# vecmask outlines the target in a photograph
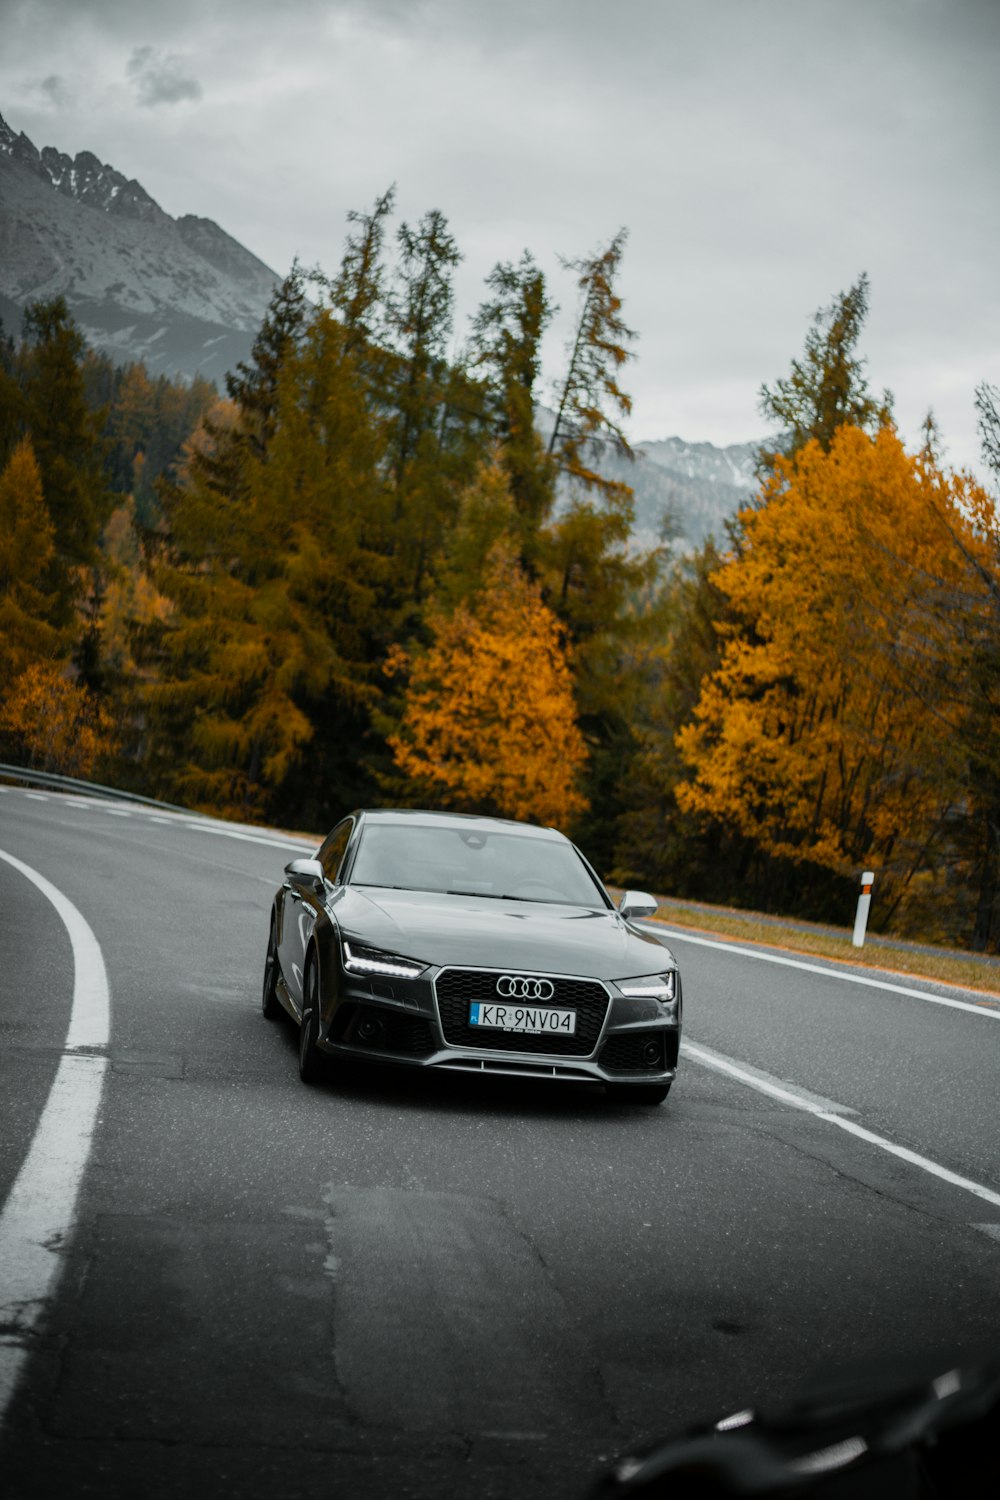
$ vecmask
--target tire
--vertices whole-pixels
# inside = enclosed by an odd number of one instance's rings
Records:
[[[304,1084],[313,1085],[321,1081],[326,1074],[326,1060],[317,1045],[319,1034],[319,992],[317,963],[311,954],[307,960],[303,991],[303,1003],[299,1042],[299,1074]]]
[[[616,1103],[637,1104],[652,1106],[661,1104],[668,1096],[671,1086],[669,1082],[665,1084],[612,1084],[606,1085],[607,1096]]]
[[[280,972],[277,954],[274,924],[272,920],[270,931],[264,971],[262,990],[262,1012],[265,1019],[272,1021],[280,1020],[285,1013],[277,994],[277,982]]]

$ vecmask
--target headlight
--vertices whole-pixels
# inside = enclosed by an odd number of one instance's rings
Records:
[[[622,994],[632,997],[653,997],[665,1002],[673,1001],[676,996],[676,971],[671,970],[661,974],[635,977],[616,981],[617,987]]]
[[[419,961],[365,946],[343,938],[343,956],[345,970],[353,973],[402,978],[416,978],[429,966]]]

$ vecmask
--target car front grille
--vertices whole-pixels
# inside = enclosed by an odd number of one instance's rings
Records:
[[[598,1065],[608,1072],[630,1072],[663,1070],[664,1064],[661,1039],[647,1032],[640,1033],[612,1035],[604,1044],[598,1058]],[[658,1044],[658,1055],[654,1060],[643,1057],[643,1050],[652,1040]]]
[[[469,1007],[471,1002],[495,1003],[498,999],[496,986],[499,975],[496,971],[446,969],[437,978],[435,986],[445,1041],[451,1045],[486,1050],[553,1055],[587,1056],[594,1051],[610,1002],[604,986],[597,981],[556,976],[550,976],[554,991],[552,997],[534,1004],[548,1008],[568,1008],[577,1013],[577,1028],[574,1034],[521,1034],[468,1025]]]

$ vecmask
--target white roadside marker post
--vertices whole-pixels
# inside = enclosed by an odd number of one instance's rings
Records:
[[[874,873],[870,871],[865,871],[862,876],[861,894],[859,895],[852,941],[854,947],[861,949],[864,945],[868,918],[871,902],[871,893],[874,880]]]

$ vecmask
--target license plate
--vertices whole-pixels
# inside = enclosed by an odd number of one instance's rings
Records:
[[[576,1029],[577,1012],[569,1010],[521,1006],[494,1003],[474,1002],[470,1004],[469,1024],[512,1032],[536,1034],[551,1033],[563,1035],[574,1034]]]

